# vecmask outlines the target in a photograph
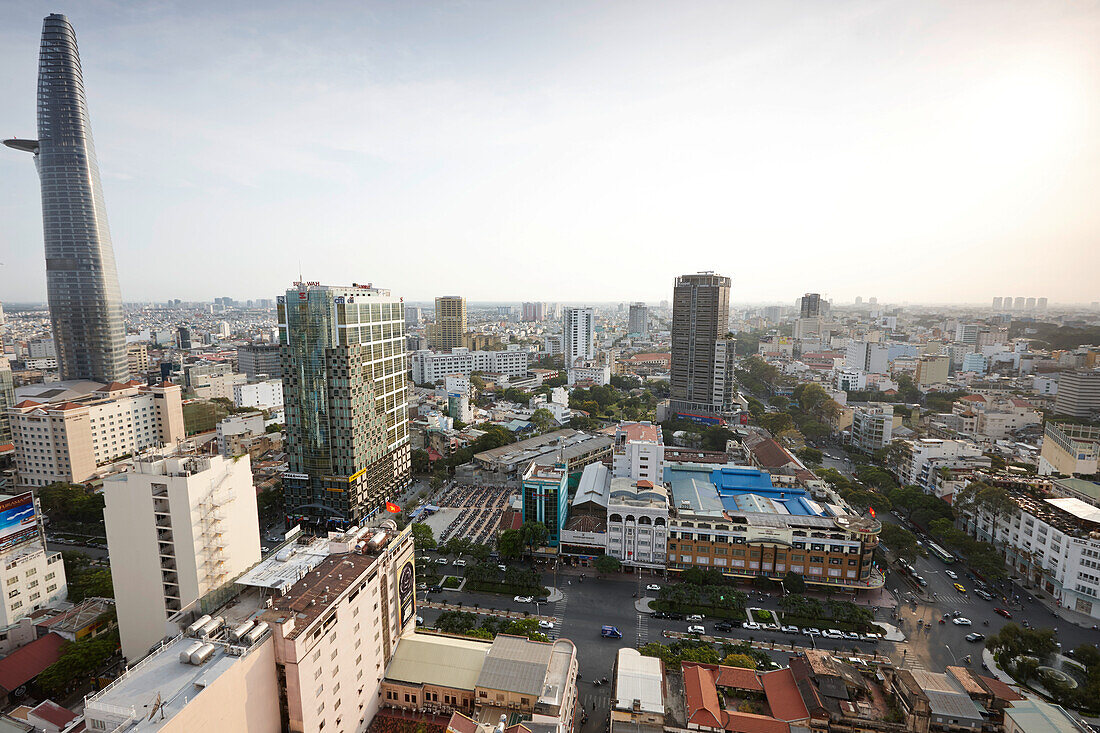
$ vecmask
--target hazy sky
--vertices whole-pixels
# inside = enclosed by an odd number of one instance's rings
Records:
[[[706,269],[733,276],[733,301],[790,300],[811,289],[845,302],[857,295],[888,301],[986,301],[994,295],[1047,296],[1054,302],[1100,300],[1100,1],[917,2],[907,1],[597,2],[114,2],[87,0],[65,5],[0,0],[0,136],[34,136],[37,53],[43,16],[64,11],[76,29],[124,300],[274,297],[299,275],[335,284],[372,281],[414,301],[453,292],[475,300],[611,301],[669,299],[674,275]],[[0,301],[45,300],[45,280],[38,180],[30,156],[0,147]]]

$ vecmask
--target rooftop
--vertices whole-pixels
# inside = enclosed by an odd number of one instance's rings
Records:
[[[609,491],[611,480],[611,473],[607,466],[597,461],[585,467],[571,501],[572,506],[576,507],[590,502],[606,507],[608,500]]]
[[[553,649],[553,644],[541,642],[534,642],[522,637],[502,634],[495,637],[476,682],[477,687],[514,692],[536,696],[541,695]]]
[[[330,603],[341,595],[375,564],[377,558],[352,552],[327,556],[318,565],[290,587],[282,597],[274,598],[272,606],[264,615],[264,620],[281,624],[290,618],[294,618],[294,627],[285,637],[294,639],[303,632],[322,614],[331,610]]]
[[[1013,720],[1017,729],[1023,733],[1087,733],[1089,729],[1080,724],[1069,715],[1062,707],[1037,700],[1029,699],[1024,699],[1013,702],[1011,706],[1005,709],[1005,716]]]
[[[663,676],[661,660],[654,657],[642,656],[637,650],[630,648],[621,648],[618,652],[618,658],[615,689],[617,696],[614,702],[614,708],[621,710],[632,710],[634,701],[639,701],[641,712],[664,713],[663,691]]]
[[[106,721],[129,733],[155,730],[163,726],[159,713],[156,720],[149,720],[155,701],[159,698],[162,704],[160,710],[165,720],[170,719],[184,708],[197,692],[209,686],[219,677],[260,645],[253,645],[249,650],[214,641],[214,654],[201,665],[180,662],[180,655],[198,643],[196,639],[180,635],[168,641],[101,691],[85,698],[85,714],[87,719]]]
[[[385,674],[386,679],[419,684],[434,684],[459,689],[474,690],[491,646],[490,642],[461,639],[453,637],[410,633],[401,637]]]

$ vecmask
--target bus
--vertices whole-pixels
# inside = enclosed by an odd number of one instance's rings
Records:
[[[951,564],[955,562],[956,558],[951,554],[938,545],[929,541],[927,543],[927,547],[930,552],[946,564]]]

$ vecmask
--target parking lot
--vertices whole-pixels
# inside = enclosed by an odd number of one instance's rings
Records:
[[[465,539],[481,544],[490,544],[495,536],[503,514],[514,491],[508,488],[496,487],[482,487],[463,485],[454,485],[442,489],[432,498],[432,502],[443,509],[457,509],[458,513],[443,529],[436,540],[442,543],[453,538]]]

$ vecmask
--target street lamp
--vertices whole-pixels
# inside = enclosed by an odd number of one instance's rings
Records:
[[[951,655],[954,663],[955,663],[956,667],[958,663],[953,651],[950,646],[945,644],[945,649],[947,649]]]

